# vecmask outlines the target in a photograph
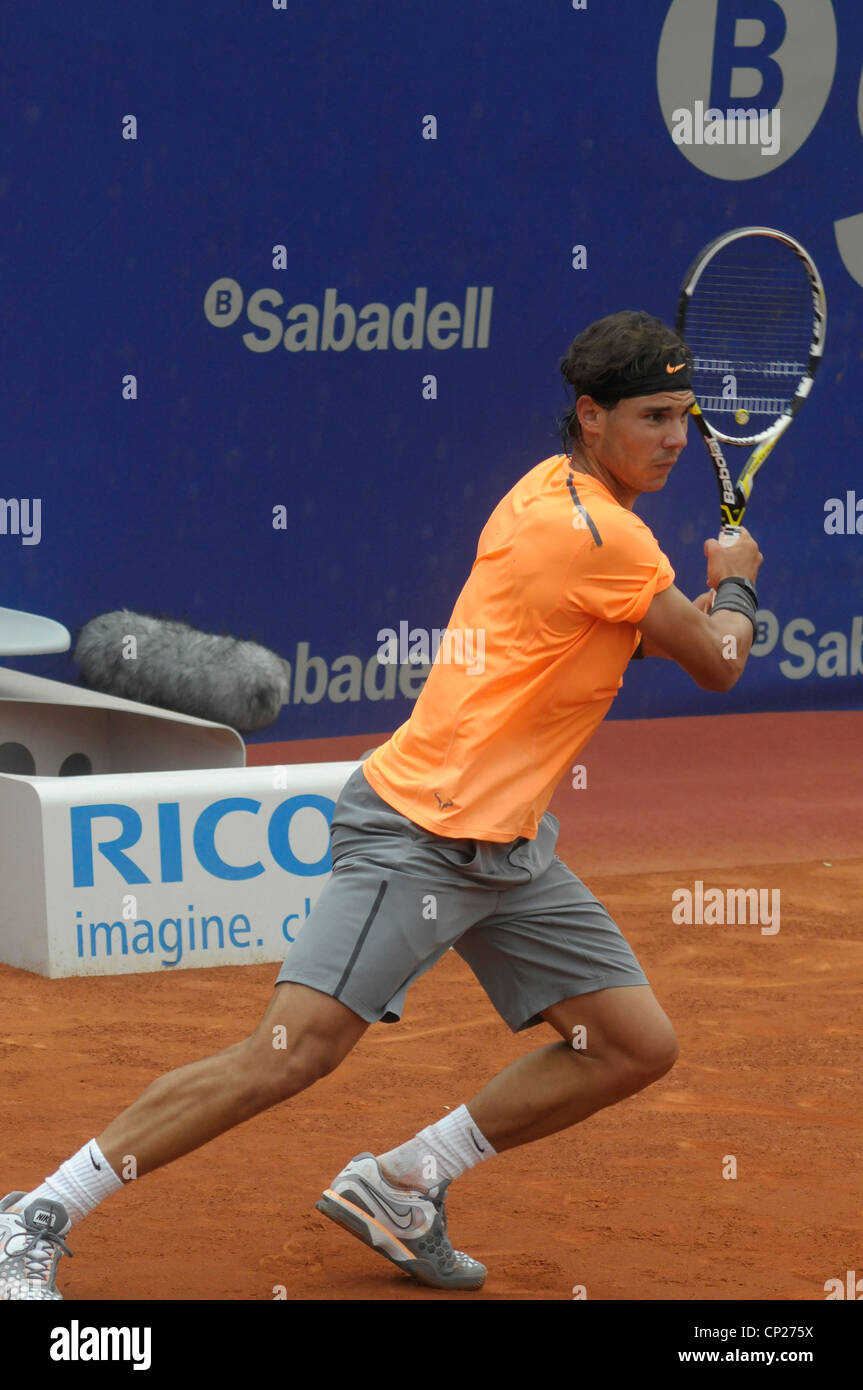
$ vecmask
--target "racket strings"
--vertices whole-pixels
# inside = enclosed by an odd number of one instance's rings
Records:
[[[691,299],[686,316],[685,339],[695,359],[692,385],[703,413],[723,415],[722,429],[734,431],[735,423],[746,434],[783,414],[790,406],[801,380],[807,375],[813,332],[813,301],[809,278],[797,256],[784,265],[724,263],[720,256],[705,268]]]

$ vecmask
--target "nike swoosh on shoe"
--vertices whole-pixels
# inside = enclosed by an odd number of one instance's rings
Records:
[[[399,1230],[407,1231],[412,1230],[414,1223],[412,1206],[394,1206],[371,1185],[359,1175],[353,1174],[352,1179],[368,1196],[374,1200],[385,1215]]]

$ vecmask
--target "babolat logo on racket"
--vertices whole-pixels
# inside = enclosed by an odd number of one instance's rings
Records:
[[[734,485],[720,447],[714,439],[707,437],[707,446],[714,463],[720,483],[723,501],[730,507],[734,507],[736,503],[736,494]]]

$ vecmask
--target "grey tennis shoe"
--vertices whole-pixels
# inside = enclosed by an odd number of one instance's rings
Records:
[[[28,1195],[16,1190],[0,1201],[0,1301],[63,1300],[56,1286],[56,1271],[61,1253],[71,1254],[62,1238],[69,1232],[71,1222],[65,1209],[60,1203],[48,1200],[37,1200],[29,1203],[22,1211],[13,1212],[9,1210]]]
[[[384,1256],[420,1283],[435,1289],[475,1290],[481,1287],[487,1274],[485,1266],[462,1252],[454,1250],[446,1232],[445,1200],[448,1183],[441,1183],[428,1193],[396,1187],[386,1180],[375,1157],[368,1152],[357,1156],[340,1172],[316,1204],[316,1209]]]

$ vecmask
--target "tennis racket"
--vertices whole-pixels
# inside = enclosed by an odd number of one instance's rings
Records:
[[[695,358],[692,380],[696,403],[691,409],[710,455],[719,485],[721,517],[720,545],[735,542],[756,475],[810,393],[823,352],[827,314],[824,287],[816,265],[803,246],[791,236],[767,227],[746,227],[725,233],[704,248],[687,271],[680,293],[675,328]],[[734,484],[723,451],[723,444],[753,449]]]

